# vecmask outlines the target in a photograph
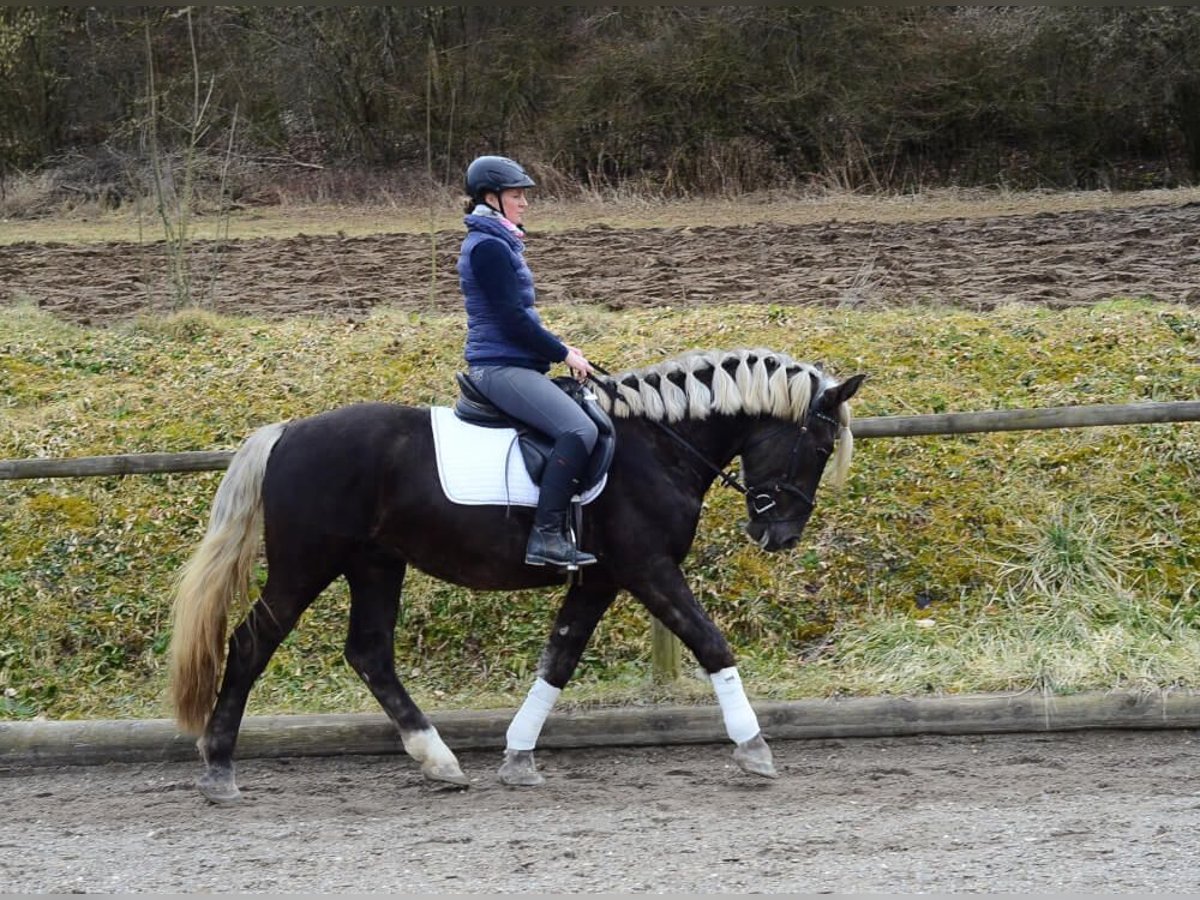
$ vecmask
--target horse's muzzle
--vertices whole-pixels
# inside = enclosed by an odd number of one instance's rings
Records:
[[[746,527],[746,532],[752,541],[765,551],[770,552],[776,552],[791,549],[799,541],[803,528],[797,529],[789,523],[767,523],[751,521]]]

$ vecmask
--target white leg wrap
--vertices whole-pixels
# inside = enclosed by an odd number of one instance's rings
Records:
[[[542,727],[561,691],[539,677],[531,688],[525,700],[510,724],[506,734],[507,750],[534,750]]]
[[[760,730],[756,715],[745,694],[737,667],[728,667],[710,676],[723,716],[728,735],[737,744],[744,743],[757,735]]]
[[[431,726],[425,730],[401,734],[402,742],[406,753],[419,763],[424,764],[428,762],[434,765],[452,764],[457,766],[457,760],[453,753],[443,742],[435,727]]]

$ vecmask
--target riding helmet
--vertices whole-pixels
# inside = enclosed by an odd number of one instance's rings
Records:
[[[467,193],[472,199],[480,199],[487,192],[499,193],[502,189],[534,187],[535,183],[524,170],[522,166],[510,158],[485,154],[475,159],[468,167],[465,180]]]

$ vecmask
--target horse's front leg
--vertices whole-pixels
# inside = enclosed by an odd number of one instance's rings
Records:
[[[507,730],[505,757],[498,774],[503,783],[516,786],[534,786],[542,783],[545,778],[535,768],[534,751],[542,727],[563,688],[572,675],[585,648],[598,623],[613,601],[617,591],[615,587],[597,584],[583,584],[570,587],[554,622],[553,629],[541,657],[535,682]]]
[[[778,777],[771,751],[761,732],[756,715],[745,693],[731,648],[724,637],[697,601],[678,566],[667,558],[647,564],[630,589],[643,605],[688,647],[709,676],[719,703],[727,733],[736,746],[733,755],[735,762],[746,772],[770,778]]]

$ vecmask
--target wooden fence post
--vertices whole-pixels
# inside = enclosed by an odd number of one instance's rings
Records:
[[[676,680],[680,677],[682,644],[674,634],[656,618],[652,617],[651,628],[652,658],[652,672],[655,682],[668,683]]]

